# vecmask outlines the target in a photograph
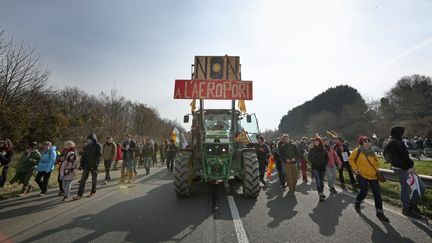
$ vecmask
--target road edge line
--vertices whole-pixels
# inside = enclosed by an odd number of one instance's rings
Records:
[[[227,197],[229,204],[230,209],[232,218],[233,220],[235,230],[237,237],[238,242],[241,243],[249,243],[249,241],[247,237],[247,235],[240,217],[237,207],[235,203],[234,197],[231,195],[227,195]]]

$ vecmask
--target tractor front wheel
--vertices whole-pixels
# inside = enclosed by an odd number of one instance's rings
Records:
[[[260,187],[259,174],[259,165],[256,153],[255,151],[246,151],[244,152],[243,153],[243,166],[244,170],[243,187],[243,195],[246,197],[256,198],[259,194],[261,189]]]
[[[191,195],[193,179],[192,176],[191,153],[185,152],[179,152],[174,161],[173,176],[174,174],[174,188],[177,196],[182,198],[187,197]]]

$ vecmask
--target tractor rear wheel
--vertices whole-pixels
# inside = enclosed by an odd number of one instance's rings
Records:
[[[173,176],[174,174],[174,189],[177,196],[182,198],[187,197],[191,195],[193,180],[192,173],[192,169],[191,152],[179,152],[174,161]]]
[[[259,194],[261,189],[260,187],[259,174],[259,165],[256,153],[255,151],[246,151],[244,152],[243,153],[243,166],[244,170],[243,187],[243,195],[246,197],[256,198]]]

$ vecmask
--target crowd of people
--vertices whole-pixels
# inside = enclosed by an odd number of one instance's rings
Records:
[[[270,158],[275,160],[280,184],[284,191],[288,186],[288,196],[293,196],[299,176],[297,171],[300,171],[303,182],[308,183],[307,168],[308,162],[311,169],[310,173],[315,183],[320,203],[326,199],[324,191],[324,178],[327,179],[329,193],[336,194],[335,182],[337,171],[339,174],[339,181],[342,189],[346,189],[344,171],[347,170],[352,189],[357,194],[354,206],[356,212],[361,213],[361,204],[367,195],[368,188],[371,189],[375,203],[376,215],[382,222],[390,222],[384,214],[380,189],[380,185],[385,179],[379,171],[379,160],[372,146],[372,139],[366,136],[360,136],[356,147],[351,152],[347,142],[341,137],[334,139],[316,136],[312,138],[303,137],[300,141],[291,140],[288,134],[284,134],[275,141],[266,141],[262,136],[258,137],[258,144],[255,146],[259,163],[260,180],[265,187],[266,183],[264,177]],[[391,135],[384,148],[385,159],[392,165],[392,169],[398,176],[401,190],[402,214],[417,219],[422,218],[417,202],[424,193],[426,188],[414,168],[414,163],[402,138],[404,131],[404,127],[396,126],[391,129]],[[418,184],[418,193],[413,193],[408,181],[409,177],[414,178],[414,174]]]
[[[127,135],[122,143],[115,143],[113,137],[108,137],[103,145],[99,143],[96,134],[90,134],[79,151],[73,141],[65,141],[61,152],[49,141],[44,142],[40,153],[36,142],[31,142],[21,156],[16,165],[16,173],[9,182],[23,184],[19,196],[26,196],[33,188],[30,181],[36,170],[35,181],[39,187],[41,197],[46,195],[51,174],[57,164],[58,176],[59,195],[65,200],[70,197],[72,183],[76,176],[78,170],[82,170],[77,195],[72,199],[77,200],[82,199],[87,179],[91,174],[92,184],[89,197],[94,196],[96,192],[99,163],[103,161],[105,176],[104,184],[110,183],[111,179],[110,170],[117,170],[121,161],[120,183],[131,183],[137,174],[137,167],[144,167],[147,176],[152,166],[157,165],[157,156],[159,152],[162,165],[166,164],[167,170],[173,172],[174,160],[179,150],[173,140],[164,140],[160,145],[148,137],[142,141],[133,139],[131,135]],[[260,182],[266,185],[265,174],[270,159],[275,161],[280,185],[283,191],[288,187],[288,196],[294,196],[300,171],[303,182],[308,183],[308,163],[311,169],[310,174],[315,183],[319,202],[325,201],[324,178],[327,179],[329,193],[336,194],[335,181],[338,172],[341,188],[346,190],[344,171],[347,171],[353,191],[357,193],[354,209],[361,214],[361,205],[370,187],[374,198],[377,218],[384,222],[390,222],[384,213],[380,189],[380,183],[384,180],[379,171],[379,161],[372,146],[372,140],[365,136],[360,136],[356,147],[351,151],[347,142],[341,137],[334,139],[316,136],[312,138],[303,137],[300,141],[293,141],[288,134],[284,134],[276,141],[266,141],[262,136],[258,136],[258,143],[254,144],[259,164],[259,172]],[[419,177],[416,177],[419,193],[411,193],[412,188],[408,185],[407,180],[417,175],[414,165],[403,137],[405,129],[399,126],[391,128],[391,135],[384,147],[384,158],[391,163],[394,173],[399,176],[401,192],[402,214],[415,218],[422,218],[417,203],[426,188]],[[10,164],[14,155],[13,143],[8,139],[0,140],[0,161],[3,168],[0,178],[0,189],[5,185]]]
[[[91,197],[95,195],[97,187],[97,180],[100,164],[103,160],[103,167],[105,174],[103,185],[111,181],[110,171],[119,169],[118,167],[121,162],[120,183],[131,183],[137,175],[137,167],[144,167],[147,175],[150,173],[150,167],[157,165],[157,159],[159,153],[162,165],[166,164],[168,171],[172,172],[174,160],[178,150],[174,141],[166,139],[160,145],[152,139],[148,138],[141,141],[133,139],[131,135],[127,135],[122,143],[115,143],[113,137],[109,136],[103,145],[98,141],[96,134],[92,133],[87,138],[79,150],[75,143],[70,140],[64,142],[61,152],[55,145],[48,141],[42,144],[41,152],[38,151],[38,142],[33,142],[29,143],[25,151],[23,152],[15,165],[15,174],[9,182],[12,184],[17,183],[22,185],[19,197],[25,196],[34,189],[31,183],[31,179],[36,171],[35,181],[39,188],[41,197],[45,196],[48,190],[49,180],[54,169],[57,168],[58,172],[57,180],[59,189],[58,195],[63,197],[63,201],[70,197],[72,183],[76,178],[78,170],[82,170],[77,195],[72,198],[76,200],[82,199],[85,189],[85,184],[91,174],[92,184],[90,194],[87,196]],[[0,190],[2,190],[6,182],[9,169],[14,156],[14,149],[13,144],[10,139],[0,140],[0,160],[2,169],[2,173],[0,177]]]

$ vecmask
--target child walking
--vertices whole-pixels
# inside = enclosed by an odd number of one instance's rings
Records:
[[[75,150],[75,146],[74,142],[69,140],[65,142],[64,146],[67,151],[66,155],[65,153],[65,158],[61,165],[60,170],[60,178],[63,182],[63,188],[64,194],[63,201],[65,201],[70,195],[70,191],[72,182],[75,178],[76,169],[78,169],[78,163],[76,159]]]

